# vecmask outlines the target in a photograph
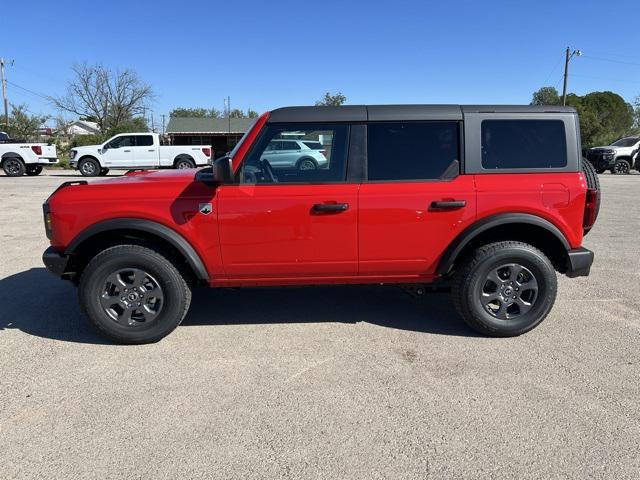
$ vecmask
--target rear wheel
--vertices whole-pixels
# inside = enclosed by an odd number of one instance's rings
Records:
[[[467,258],[457,270],[452,287],[452,293],[454,304],[458,312],[469,326],[479,332],[490,336],[503,337],[517,336],[534,328],[544,320],[554,304],[557,290],[557,279],[553,265],[543,253],[529,244],[513,241],[505,241],[486,245],[476,250],[473,255]]]
[[[91,260],[83,272],[79,285],[79,298],[81,307],[95,328],[103,335],[119,343],[138,344],[155,342],[167,335],[179,325],[186,314],[191,300],[191,290],[180,271],[164,256],[151,249],[134,245],[121,245],[106,249]]]
[[[40,174],[43,170],[43,167],[40,165],[31,165],[26,167],[26,174],[29,176],[36,176]]]
[[[302,171],[311,170],[316,170],[317,168],[317,164],[314,159],[308,158],[304,158],[300,160],[299,159],[297,166],[298,170]]]
[[[630,163],[626,160],[617,160],[614,165],[611,171],[614,174],[629,174],[631,168]]]
[[[92,158],[88,158],[83,160],[79,164],[79,169],[82,175],[91,177],[94,176],[98,176],[100,172],[101,168],[97,160]]]
[[[18,177],[24,175],[26,170],[25,164],[23,163],[22,159],[15,157],[5,158],[2,164],[3,170],[7,176],[12,177]]]
[[[179,169],[187,169],[194,168],[196,167],[195,163],[191,158],[187,157],[183,157],[177,159],[174,164],[174,168]]]

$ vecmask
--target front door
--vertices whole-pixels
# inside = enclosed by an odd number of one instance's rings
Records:
[[[460,126],[458,122],[391,122],[370,124],[368,128],[368,144],[367,179],[359,191],[359,250],[361,275],[418,276],[433,275],[438,260],[452,240],[475,219],[476,196],[473,176],[460,176]]]
[[[305,126],[281,125],[268,126],[239,169],[239,184],[220,186],[216,197],[222,258],[227,278],[281,279],[341,277],[357,275],[358,261],[357,219],[358,215],[357,197],[359,185],[345,183],[349,126],[322,124]],[[295,137],[324,142],[329,162],[328,168],[320,170],[298,170],[295,166],[275,168],[263,154],[271,144]]]
[[[115,137],[105,145],[106,149],[103,153],[102,158],[103,167],[130,167],[132,164],[132,150],[135,146],[135,136],[131,135],[120,135]]]

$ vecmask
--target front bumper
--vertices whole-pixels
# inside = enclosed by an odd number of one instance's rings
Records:
[[[58,277],[62,277],[66,270],[67,265],[69,261],[69,257],[65,254],[61,253],[52,247],[48,247],[45,251],[42,256],[43,262],[48,271]]]
[[[590,269],[594,259],[594,253],[586,248],[580,248],[567,251],[569,260],[566,275],[571,278],[582,276],[588,276],[590,272]]]
[[[593,156],[592,158],[588,158],[589,161],[593,166],[596,170],[607,170],[613,167],[615,161],[615,157],[611,155],[611,158],[605,158],[601,155],[597,156]]]

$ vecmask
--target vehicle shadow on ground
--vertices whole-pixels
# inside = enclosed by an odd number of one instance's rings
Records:
[[[295,287],[275,288],[215,289],[199,288],[195,290],[190,310],[181,328],[208,325],[272,324],[338,322],[347,324],[365,322],[384,327],[433,334],[460,336],[475,336],[476,334],[466,326],[454,311],[448,294],[434,293],[415,299],[395,286],[333,286],[329,287]],[[76,288],[69,282],[59,280],[42,268],[35,268],[0,279],[0,337],[3,330],[15,328],[31,335],[63,341],[96,344],[110,344],[92,330],[78,307]]]

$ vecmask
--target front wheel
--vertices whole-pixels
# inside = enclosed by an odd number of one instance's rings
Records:
[[[479,248],[459,266],[456,272],[452,288],[453,301],[457,311],[471,328],[483,334],[499,337],[508,337],[520,335],[534,328],[543,321],[550,311],[555,301],[557,290],[557,280],[555,270],[548,258],[540,251],[529,244],[513,241],[505,241],[491,244]]]
[[[23,162],[20,158],[11,157],[4,160],[2,164],[3,169],[6,175],[10,177],[18,177],[24,175],[26,170],[25,164]]]
[[[631,169],[631,166],[629,162],[625,160],[617,160],[611,170],[612,174],[629,174]]]
[[[127,344],[140,344],[156,342],[170,333],[179,325],[186,314],[191,300],[191,290],[180,271],[165,256],[151,249],[135,245],[120,245],[106,249],[94,257],[89,263],[82,274],[79,285],[79,299],[81,307],[95,328],[103,335],[117,342]]]
[[[43,170],[43,167],[40,165],[31,165],[26,167],[26,174],[29,176],[36,176],[40,174]]]
[[[97,160],[90,158],[81,161],[78,167],[82,175],[90,177],[97,176],[99,175],[101,168]]]

